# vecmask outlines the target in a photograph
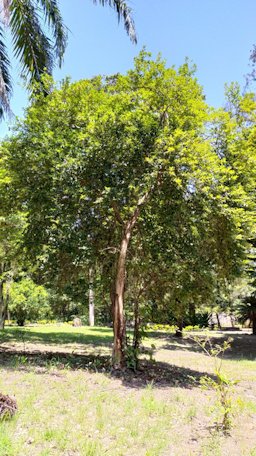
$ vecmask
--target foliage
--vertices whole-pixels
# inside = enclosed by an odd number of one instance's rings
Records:
[[[129,336],[126,339],[125,351],[126,367],[135,371],[137,370],[138,366],[138,362],[140,351],[141,351],[139,345],[138,347],[134,347],[134,346],[131,342],[131,340]]]
[[[193,325],[187,325],[189,326],[185,326],[184,329],[185,332],[197,331],[201,331],[199,330],[203,328],[201,328],[197,325],[191,326]]]
[[[127,74],[81,81],[73,84],[65,80],[59,89],[49,77],[44,79],[45,89],[50,92],[48,98],[37,92],[24,120],[16,125],[16,134],[2,146],[13,183],[13,190],[21,207],[26,208],[27,224],[24,242],[42,281],[53,287],[65,282],[76,283],[94,264],[97,269],[97,279],[104,303],[108,294],[114,297],[123,300],[126,289],[127,315],[131,319],[135,302],[144,323],[149,315],[172,315],[173,320],[162,319],[183,327],[186,316],[213,300],[217,284],[234,278],[243,271],[249,234],[253,231],[255,213],[254,188],[255,174],[252,123],[244,122],[244,116],[234,117],[233,110],[210,112],[192,69],[186,61],[179,69],[168,68],[160,56],[154,61],[147,52],[142,51]],[[250,98],[239,98],[241,109],[253,118],[256,106]]]
[[[173,325],[157,324],[150,324],[147,329],[150,331],[161,331],[172,332],[170,333],[175,332],[177,327]]]
[[[253,327],[253,334],[256,334],[256,301],[255,292],[251,295],[243,298],[238,305],[236,309],[237,315],[241,323],[246,323],[244,322],[249,321],[251,326]]]
[[[1,6],[0,31],[0,71],[1,79],[0,84],[1,88],[0,97],[0,118],[5,112],[10,113],[10,108],[9,104],[12,91],[12,82],[10,74],[10,60],[8,54],[8,50],[5,40],[5,28],[9,28],[12,38],[14,55],[20,61],[22,78],[23,76],[29,84],[33,81],[38,81],[38,89],[44,89],[41,82],[44,73],[51,74],[56,61],[61,66],[67,43],[67,29],[63,23],[59,6],[57,0],[1,0]],[[119,21],[123,20],[125,28],[132,42],[136,43],[137,39],[131,9],[124,0],[93,0],[95,4],[104,6],[108,5],[115,10]],[[44,95],[48,93],[47,90]]]
[[[232,338],[225,340],[222,345],[218,344],[213,345],[210,338],[205,338],[204,340],[194,337],[193,340],[195,340],[204,351],[212,360],[214,364],[214,373],[216,378],[212,378],[208,376],[202,377],[200,382],[203,387],[211,388],[215,390],[217,395],[217,401],[216,405],[221,417],[220,427],[224,433],[228,432],[232,426],[232,416],[233,410],[232,397],[231,395],[233,387],[237,382],[230,379],[222,373],[222,356],[231,346]]]
[[[49,297],[48,293],[44,287],[40,285],[36,285],[30,278],[24,278],[18,282],[12,283],[10,291],[10,300],[9,309],[13,318],[16,318],[18,325],[23,326],[26,320],[30,320],[34,321],[41,318],[45,317],[50,312],[49,301]]]
[[[12,191],[10,190],[11,180],[6,164],[6,156],[2,153],[0,156],[0,325],[3,329],[8,309],[9,295],[10,285],[13,279],[18,276],[21,271],[22,266],[21,265],[23,262],[23,267],[26,267],[22,252],[21,245],[23,233],[26,225],[26,217],[23,210],[17,210],[13,197]]]

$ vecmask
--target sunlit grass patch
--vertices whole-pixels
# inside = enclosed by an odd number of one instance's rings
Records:
[[[235,398],[236,408],[232,437],[237,442],[234,450],[230,440],[213,432],[214,426],[211,409],[214,399],[212,392],[201,390],[199,384],[190,378],[191,372],[203,375],[205,371],[211,374],[209,359],[185,340],[176,345],[170,337],[156,339],[156,362],[151,370],[150,365],[144,363],[137,373],[130,371],[118,376],[108,368],[104,370],[95,364],[90,365],[72,364],[72,351],[76,348],[78,335],[82,336],[84,351],[88,350],[86,340],[94,351],[104,346],[104,341],[112,339],[112,331],[108,328],[99,329],[63,327],[59,329],[57,325],[46,328],[24,328],[25,335],[29,341],[25,343],[25,350],[15,355],[15,348],[20,345],[18,333],[12,328],[12,342],[5,345],[14,351],[9,357],[8,363],[0,365],[0,391],[16,398],[18,405],[18,413],[11,421],[0,424],[0,456],[101,456],[105,454],[112,456],[199,456],[216,455],[253,456],[256,448],[256,435],[251,435],[250,441],[246,437],[246,429],[254,423],[256,410],[253,398],[256,394],[256,368],[250,359],[239,360],[231,358],[223,360],[223,369],[240,380]],[[52,349],[53,343],[43,343],[42,339],[48,334],[51,340],[59,341],[54,345],[60,353],[67,354],[66,361],[55,352],[42,363],[42,354]],[[28,355],[32,347],[39,352],[32,362]],[[168,375],[163,377],[162,369],[170,368]],[[145,369],[154,376],[149,380],[145,374]],[[92,334],[97,338],[97,343],[91,344]],[[106,342],[110,354],[111,344]]]

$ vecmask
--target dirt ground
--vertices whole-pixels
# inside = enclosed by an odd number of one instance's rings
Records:
[[[256,456],[256,337],[251,335],[247,331],[227,332],[210,332],[212,343],[220,344],[229,337],[233,338],[231,348],[226,351],[223,357],[223,373],[237,382],[232,391],[232,429],[225,434],[218,428],[217,423],[221,418],[221,409],[216,406],[216,392],[202,389],[200,385],[200,377],[207,375],[214,378],[214,361],[204,353],[194,338],[197,334],[188,334],[182,339],[177,339],[173,335],[164,333],[150,334],[145,346],[155,345],[153,362],[142,358],[138,371],[129,370],[117,372],[111,370],[109,359],[111,348],[111,339],[100,343],[79,343],[79,337],[73,342],[59,344],[50,337],[49,343],[42,343],[40,337],[4,340],[0,344],[0,361],[1,365],[0,386],[2,392],[7,392],[6,386],[15,391],[19,404],[23,401],[26,394],[17,387],[19,381],[26,383],[29,388],[35,387],[43,391],[41,402],[45,407],[48,389],[45,384],[56,393],[61,386],[64,395],[71,396],[79,410],[77,390],[81,391],[86,383],[89,402],[94,397],[99,397],[99,404],[92,403],[90,413],[96,413],[104,396],[104,408],[100,432],[92,431],[93,441],[99,443],[100,447],[93,450],[84,449],[82,437],[73,449],[71,439],[62,450],[57,443],[48,454],[43,448],[48,448],[42,437],[38,445],[27,444],[24,455],[63,455],[94,456],[106,453],[115,456],[208,456]],[[20,428],[24,428],[24,419],[19,418],[15,428],[21,447],[26,445],[20,436]],[[110,414],[117,415],[119,422],[109,431]],[[15,448],[11,454],[1,452],[0,444],[0,456],[19,455]],[[134,429],[134,420],[142,425],[142,429]],[[35,392],[35,403],[39,402]],[[200,337],[207,337],[200,333]]]

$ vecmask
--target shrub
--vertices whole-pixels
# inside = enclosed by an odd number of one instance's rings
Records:
[[[183,327],[184,331],[188,332],[195,331],[199,331],[200,329],[201,328],[197,325],[191,326],[193,325],[190,325],[186,326],[184,329]]]
[[[217,427],[226,433],[231,429],[232,425],[233,405],[232,390],[237,381],[230,380],[222,371],[222,356],[230,347],[233,340],[232,337],[220,344],[213,345],[210,339],[201,340],[198,338],[194,338],[194,339],[209,357],[213,360],[214,367],[215,379],[208,376],[203,376],[200,381],[202,387],[214,389],[217,395],[216,406],[220,421]]]
[[[47,316],[50,312],[49,300],[49,296],[47,290],[43,286],[39,286],[34,283],[30,278],[25,278],[18,282],[14,282],[11,287],[10,294],[10,298],[9,309],[13,318],[15,318],[19,326],[24,326],[26,320],[35,321],[39,318],[40,320]]]

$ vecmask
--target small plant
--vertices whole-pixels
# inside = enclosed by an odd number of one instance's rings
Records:
[[[225,434],[232,428],[232,412],[233,408],[232,399],[232,389],[237,382],[230,379],[222,373],[222,357],[226,350],[230,348],[233,339],[229,338],[221,344],[213,345],[209,337],[203,340],[199,338],[193,338],[209,357],[213,360],[214,366],[214,373],[216,378],[212,378],[208,376],[205,376],[200,379],[200,383],[202,387],[215,389],[217,396],[217,407],[221,416],[221,421],[218,426]]]
[[[138,364],[138,359],[140,351],[140,348],[138,347],[134,347],[134,344],[132,344],[129,336],[127,336],[126,340],[125,355],[126,361],[126,365],[129,369],[133,369],[135,371],[137,370]]]
[[[154,364],[155,360],[153,356],[156,349],[156,346],[153,344],[149,347],[144,348],[140,343],[137,347],[132,342],[131,344],[131,340],[129,336],[127,336],[126,339],[125,355],[126,361],[126,365],[129,369],[133,369],[135,371],[138,369],[139,355],[143,353],[144,354],[149,356],[149,361]]]
[[[198,326],[200,325],[193,325],[195,326],[191,325],[189,325],[185,327],[184,330],[185,332],[200,331],[200,329],[203,329]]]
[[[171,333],[175,333],[177,326],[175,325],[153,324],[146,328],[153,331],[158,331]]]

